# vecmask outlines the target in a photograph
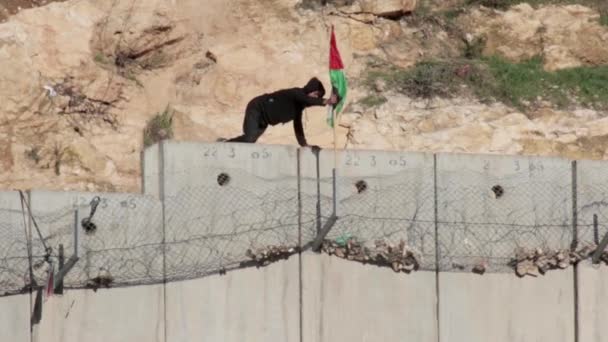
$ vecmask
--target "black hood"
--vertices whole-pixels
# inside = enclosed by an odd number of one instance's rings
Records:
[[[310,79],[303,89],[306,94],[310,93],[314,91],[319,91],[319,97],[321,97],[322,98],[325,94],[325,90],[323,85],[321,81],[315,77]]]

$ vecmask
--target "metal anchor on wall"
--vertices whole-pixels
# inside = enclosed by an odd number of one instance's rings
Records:
[[[91,211],[89,216],[82,219],[81,224],[86,233],[92,233],[97,229],[96,225],[92,220],[98,206],[100,202],[100,198],[101,197],[97,196],[92,199],[90,203],[91,209]]]

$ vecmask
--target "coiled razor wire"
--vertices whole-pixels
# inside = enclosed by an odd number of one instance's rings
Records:
[[[32,217],[40,231],[29,242],[23,214],[30,210],[0,209],[0,295],[20,293],[33,283],[43,284],[48,276],[48,262],[58,266],[60,244],[67,258],[77,250],[80,258],[64,279],[64,288],[141,285],[196,278],[245,266],[251,261],[248,252],[275,246],[288,248],[307,245],[315,239],[319,229],[333,213],[332,178],[320,178],[321,193],[317,193],[317,178],[287,176],[271,179],[261,178],[243,171],[218,169],[216,180],[206,185],[185,187],[161,201],[150,197],[134,195],[100,194],[91,201],[71,203],[52,211],[33,211]],[[526,183],[522,180],[496,179],[465,183],[439,184],[436,197],[433,184],[420,183],[408,170],[393,175],[363,178],[341,177],[336,178],[338,219],[325,239],[337,241],[354,238],[365,246],[372,246],[380,240],[396,246],[402,242],[421,255],[421,268],[426,270],[459,271],[483,261],[491,272],[513,272],[507,265],[518,247],[557,249],[568,248],[573,239],[570,186],[546,182]],[[581,189],[594,202],[579,208],[579,241],[591,241],[607,232],[605,223],[595,233],[589,218],[596,210],[601,224],[608,219],[603,208],[608,206],[608,190],[598,187]],[[532,207],[523,201],[506,212],[498,201],[488,199],[494,185],[500,183],[505,197],[514,194],[540,204]],[[78,244],[74,245],[74,225],[78,228]],[[483,178],[472,174],[463,176],[474,180]],[[28,254],[28,244],[31,245],[31,263]]]

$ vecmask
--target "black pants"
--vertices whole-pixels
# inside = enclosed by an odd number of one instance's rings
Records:
[[[243,135],[227,140],[227,142],[241,142],[252,143],[256,142],[266,129],[268,125],[261,111],[258,107],[255,101],[251,101],[246,108],[245,116],[243,124]]]

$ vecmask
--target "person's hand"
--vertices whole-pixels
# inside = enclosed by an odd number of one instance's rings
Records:
[[[314,154],[318,154],[320,152],[321,148],[317,145],[306,145],[306,147],[310,147],[312,151]]]
[[[326,100],[325,101],[325,105],[333,105],[337,103],[337,96],[334,94],[333,94]]]
[[[337,103],[338,101],[336,94],[332,93],[332,95],[331,95],[329,100],[329,104],[333,104],[332,105]]]

